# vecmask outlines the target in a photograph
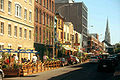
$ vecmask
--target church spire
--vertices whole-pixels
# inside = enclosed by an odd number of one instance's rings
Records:
[[[108,19],[107,17],[107,21],[105,34],[105,42],[106,40],[109,44],[110,42],[110,33],[109,28]]]

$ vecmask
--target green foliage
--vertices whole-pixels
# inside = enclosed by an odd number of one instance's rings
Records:
[[[115,53],[120,53],[120,43],[116,43],[115,46],[116,46],[115,49]]]

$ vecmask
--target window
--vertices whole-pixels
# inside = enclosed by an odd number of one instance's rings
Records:
[[[11,49],[12,45],[13,44],[8,44],[8,48]]]
[[[19,4],[15,4],[15,16],[20,18],[21,16],[21,6]]]
[[[36,25],[35,32],[35,42],[39,41],[38,40],[37,37],[38,39],[38,27]]]
[[[43,5],[45,8],[45,0],[43,0]]]
[[[24,37],[26,40],[27,36],[27,29],[24,29]]]
[[[64,31],[64,39],[66,39],[66,33]]]
[[[19,35],[21,39],[22,36],[22,28],[19,28]]]
[[[8,1],[8,12],[10,15],[11,11],[11,3],[12,2]]]
[[[0,50],[4,49],[4,45],[0,44]]]
[[[39,41],[41,44],[41,26],[39,29]]]
[[[49,40],[48,37],[48,30],[46,30],[46,39],[47,45]]]
[[[36,8],[35,11],[35,21],[38,22],[38,8]]]
[[[43,29],[43,43],[45,43],[45,29]]]
[[[15,26],[14,29],[14,36],[17,37],[17,26]]]
[[[63,32],[61,32],[61,38],[63,41]]]
[[[27,9],[24,9],[24,20],[28,19],[27,18]]]
[[[49,30],[49,44],[51,44],[51,32]]]
[[[0,9],[3,10],[4,10],[4,0],[0,0]]]
[[[53,44],[53,31],[52,33],[52,46]]]
[[[33,12],[29,11],[29,20],[31,23],[32,19],[32,13]]]
[[[32,0],[29,0],[29,3],[32,4]]]
[[[47,1],[47,10],[48,8],[48,0]]]
[[[39,16],[39,22],[41,25],[41,11],[40,9]]]
[[[11,24],[8,24],[8,35],[11,36]]]
[[[52,13],[54,10],[54,4],[52,0]]]
[[[69,33],[67,33],[67,40],[69,40]]]
[[[1,34],[4,34],[4,24],[5,23],[1,22],[1,26],[0,31]]]
[[[39,4],[42,4],[42,0],[39,0]]]
[[[29,39],[31,39],[31,30],[29,30]]]
[[[45,26],[45,11],[43,14],[43,23]]]
[[[48,25],[48,13],[46,19],[47,17],[46,21]]]
[[[51,0],[49,0],[49,10],[51,10]]]
[[[51,24],[51,16],[49,16],[49,27]]]

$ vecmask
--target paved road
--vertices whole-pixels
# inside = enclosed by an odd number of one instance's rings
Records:
[[[115,73],[98,72],[96,71],[97,67],[97,64],[93,64],[85,63],[84,64],[80,64],[68,66],[53,70],[43,72],[28,76],[24,77],[7,77],[3,79],[5,80],[114,80],[113,77]],[[119,67],[120,67],[119,65],[118,69],[115,70],[120,70]],[[120,80],[120,79],[116,79],[116,80]]]

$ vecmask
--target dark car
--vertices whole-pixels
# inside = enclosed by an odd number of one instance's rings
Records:
[[[115,65],[113,61],[114,60],[108,59],[102,59],[100,60],[99,60],[98,64],[97,71],[109,71],[113,72],[115,69]]]
[[[61,67],[62,66],[68,65],[68,63],[67,59],[63,58],[60,58],[61,63]]]

